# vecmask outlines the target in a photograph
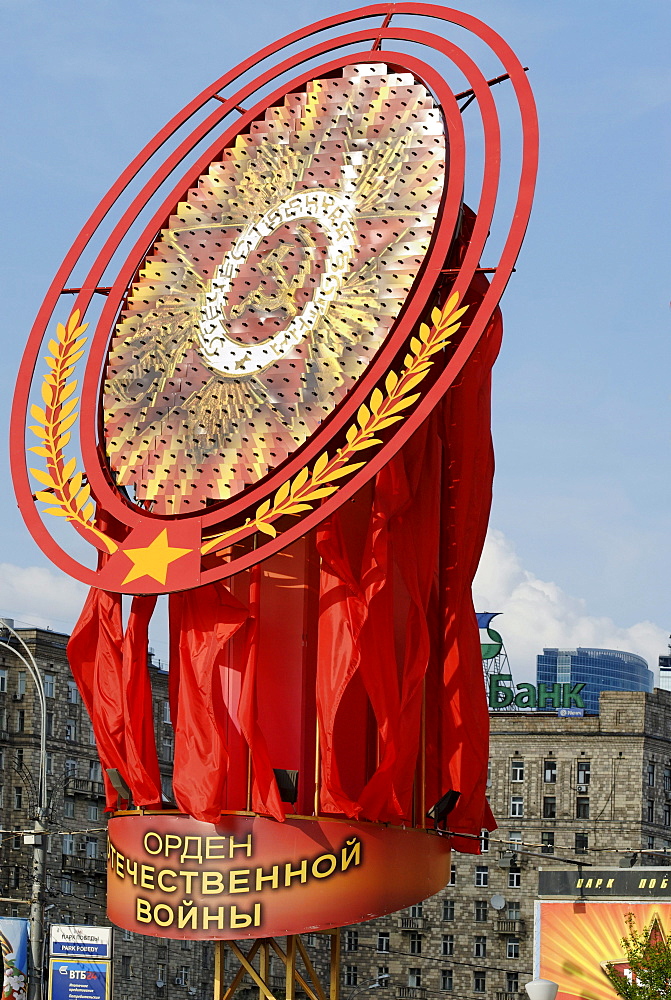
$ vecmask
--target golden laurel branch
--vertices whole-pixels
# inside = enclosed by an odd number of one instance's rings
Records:
[[[388,372],[385,381],[386,396],[378,387],[374,389],[368,401],[358,409],[357,423],[350,426],[346,433],[346,445],[338,449],[332,458],[324,451],[316,460],[311,472],[305,466],[293,479],[286,482],[278,489],[272,500],[267,500],[257,508],[254,519],[249,519],[241,526],[216,535],[202,543],[201,554],[210,553],[230,544],[236,538],[257,530],[275,538],[277,531],[272,522],[285,515],[295,515],[313,508],[315,502],[332,494],[339,488],[333,481],[352,474],[366,462],[352,462],[351,458],[358,452],[383,443],[375,435],[406,416],[403,412],[415,402],[421,394],[411,392],[426,376],[435,360],[432,356],[445,348],[460,325],[460,318],[468,307],[456,308],[460,296],[455,292],[448,300],[442,310],[434,309],[431,314],[432,328],[423,322],[420,326],[419,337],[411,337],[409,353],[404,357],[404,367],[399,376],[392,370]]]
[[[76,458],[66,459],[64,451],[71,438],[70,428],[76,423],[79,415],[75,409],[79,399],[73,396],[78,383],[72,378],[75,363],[82,357],[87,338],[82,336],[88,324],[79,325],[80,314],[76,309],[65,326],[57,324],[57,340],[50,339],[48,344],[49,354],[44,357],[49,369],[45,374],[41,386],[41,392],[44,408],[33,403],[29,411],[36,423],[29,428],[42,442],[39,446],[31,447],[30,451],[46,459],[47,471],[31,468],[30,473],[45,488],[35,493],[35,498],[50,505],[42,512],[65,518],[99,538],[110,553],[117,550],[118,544],[91,523],[95,508],[90,498],[90,486],[83,482],[83,472],[76,472]]]

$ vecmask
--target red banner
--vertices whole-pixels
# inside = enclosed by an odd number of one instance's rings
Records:
[[[133,814],[112,816],[109,823],[108,872],[108,918],[117,925],[137,933],[171,938],[230,939],[278,936],[356,923],[412,905],[441,889],[449,879],[450,852],[449,839],[431,832],[328,819],[289,818],[283,823],[256,816],[228,815],[218,825],[200,822],[182,814]]]

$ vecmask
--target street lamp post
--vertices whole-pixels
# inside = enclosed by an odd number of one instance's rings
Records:
[[[553,981],[537,978],[523,986],[530,1000],[554,1000],[558,991],[558,984]]]
[[[346,1000],[350,1000],[361,992],[381,987],[388,984],[382,982],[382,980],[387,980],[390,978],[388,972],[380,975],[374,980],[368,982],[356,987],[351,991]]]
[[[30,902],[30,933],[32,973],[29,979],[28,1000],[40,1000],[42,992],[43,954],[43,914],[46,868],[45,826],[47,821],[48,797],[46,774],[46,698],[43,680],[32,652],[7,619],[0,619],[0,630],[14,637],[20,645],[19,650],[5,637],[0,638],[0,646],[9,650],[23,663],[35,683],[40,710],[40,747],[38,781],[37,810],[34,820],[34,833],[24,838],[24,843],[32,843],[33,855]]]

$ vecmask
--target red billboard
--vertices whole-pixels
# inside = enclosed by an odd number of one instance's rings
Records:
[[[282,824],[257,816],[226,816],[218,825],[197,822],[188,816],[157,814],[117,816],[109,821],[108,872],[108,915],[114,923],[135,932],[163,937],[216,939],[270,937],[329,928],[362,921],[416,903],[441,889],[449,879],[449,840],[439,835],[428,837],[418,830],[382,827],[376,824],[323,820],[288,819]]]

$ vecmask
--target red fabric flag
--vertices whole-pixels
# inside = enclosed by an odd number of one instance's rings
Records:
[[[106,810],[114,810],[117,806],[118,796],[106,774],[107,769],[117,769],[125,781],[130,785],[126,762],[124,730],[124,698],[122,674],[122,645],[123,637],[120,595],[92,588],[89,592],[83,609],[67,645],[67,654],[71,670],[91,720],[101,763],[106,791]]]
[[[266,743],[258,717],[257,667],[258,663],[258,626],[261,612],[260,592],[262,565],[257,563],[251,570],[249,597],[250,605],[250,619],[238,713],[240,726],[249,747],[252,769],[252,810],[263,815],[269,815],[282,822],[285,818],[285,809],[281,799]]]
[[[436,420],[432,415],[377,477],[375,507],[384,512],[388,525],[388,545],[394,572],[387,573],[386,590],[394,589],[393,619],[399,636],[394,658],[387,655],[382,663],[367,655],[362,658],[362,671],[367,673],[366,687],[373,703],[388,688],[395,688],[395,712],[387,721],[387,732],[381,731],[381,757],[378,767],[361,798],[366,818],[384,820],[411,820],[416,765],[423,741],[422,720],[425,675],[429,664],[433,642],[428,625],[429,602],[435,588],[440,522],[440,441],[436,433]],[[384,607],[379,614],[373,602],[364,633],[366,650],[378,649],[391,619]],[[371,673],[363,665],[364,659],[378,665]]]
[[[494,462],[490,428],[491,386],[491,369],[499,349],[502,333],[501,314],[496,310],[476,350],[464,369],[458,383],[451,390],[443,414],[445,491],[443,497],[443,523],[444,527],[442,595],[444,614],[444,658],[440,760],[441,795],[450,787],[462,793],[448,821],[451,829],[472,834],[496,826],[486,800],[486,782],[489,722],[478,627],[472,600],[471,586],[483,547],[489,515]],[[479,852],[478,842],[464,840],[457,845],[461,851]]]
[[[226,736],[227,709],[222,689],[220,667],[225,661],[227,642],[249,618],[249,611],[223,584],[215,583],[194,590],[171,595],[169,609],[171,641],[170,660],[170,694],[175,743],[173,775],[173,793],[179,809],[204,822],[217,822],[224,806],[228,759]]]
[[[123,642],[122,681],[127,779],[132,792],[133,801],[138,807],[157,808],[162,801],[160,773],[155,742],[152,691],[148,668],[148,628],[157,600],[156,595],[141,595],[133,599]]]

